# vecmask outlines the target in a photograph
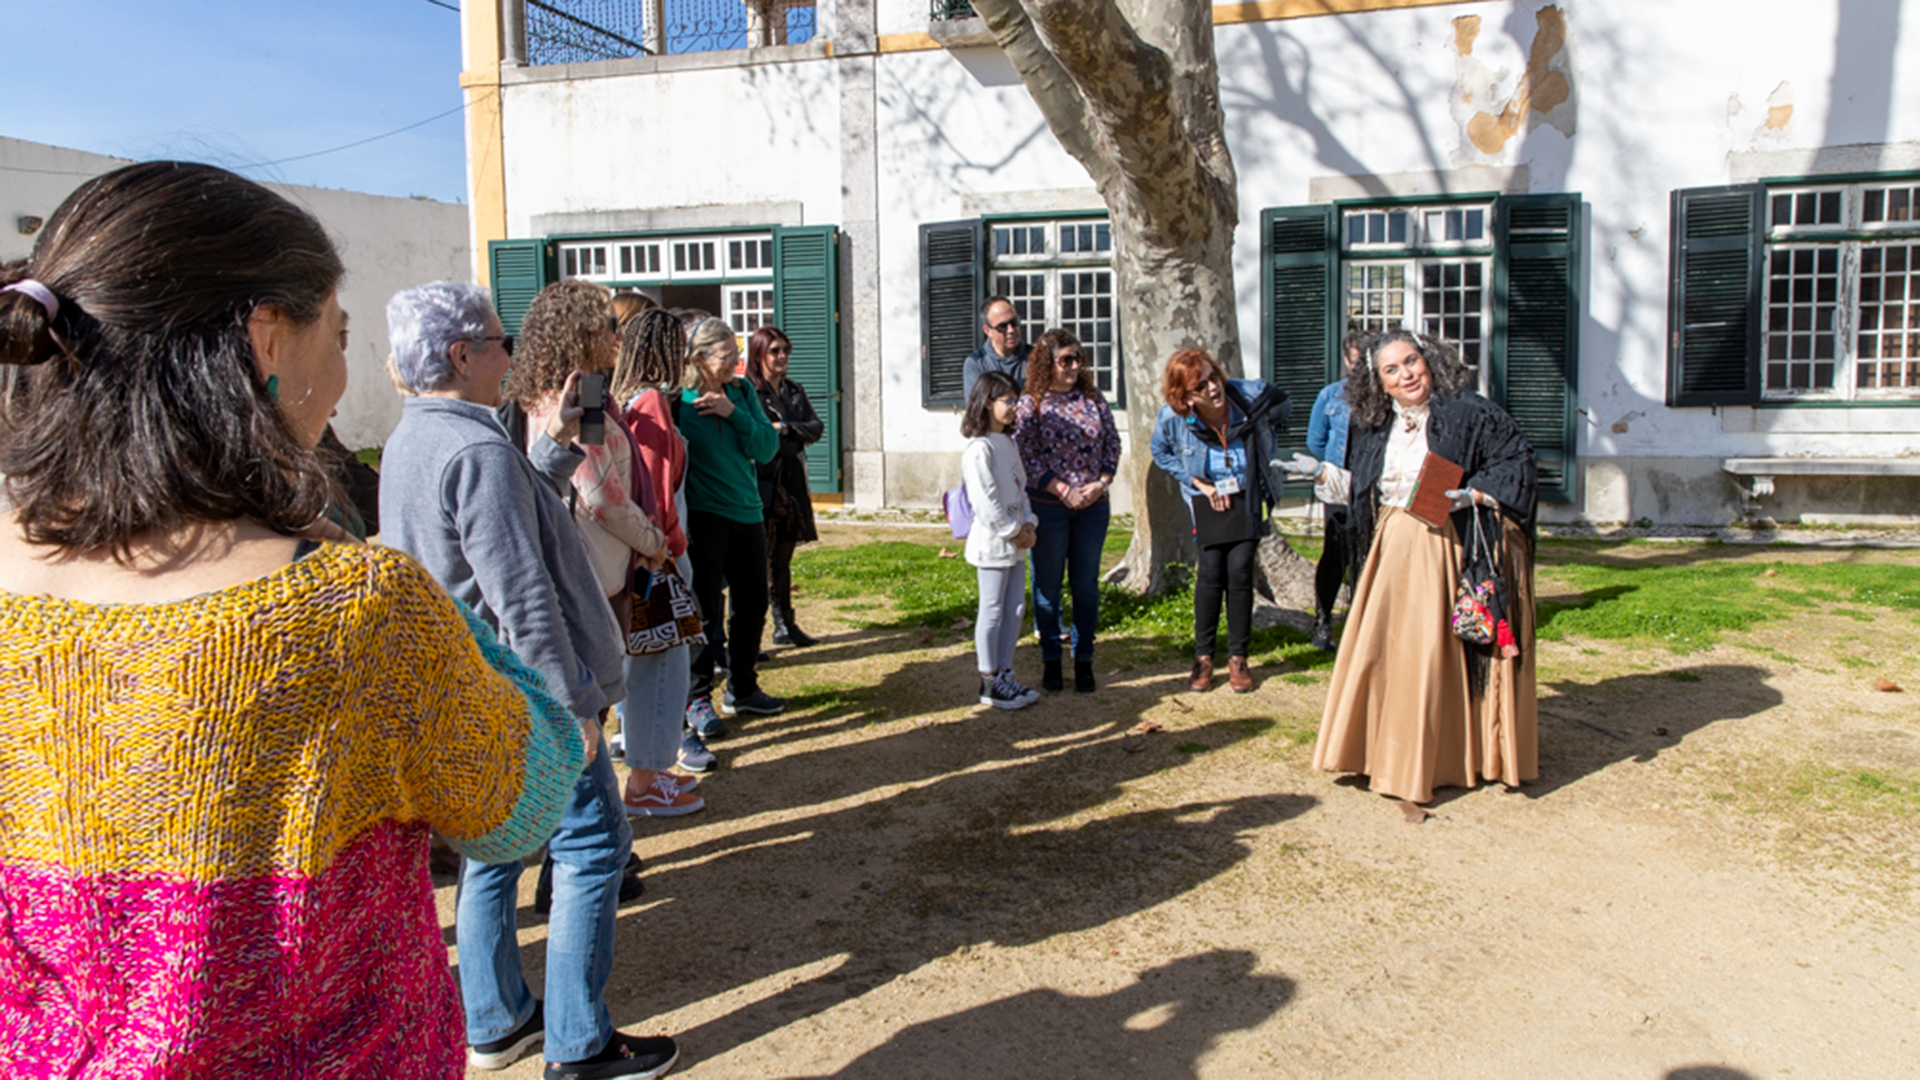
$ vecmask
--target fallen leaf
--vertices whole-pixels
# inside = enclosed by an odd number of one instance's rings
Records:
[[[1142,738],[1130,734],[1123,736],[1120,742],[1120,748],[1126,753],[1138,753],[1145,749],[1146,741]]]
[[[1144,720],[1131,729],[1134,734],[1144,735],[1154,733],[1163,730],[1162,725],[1155,721],[1149,720]]]
[[[1169,704],[1177,710],[1184,713],[1189,713],[1193,711],[1193,708],[1176,697],[1169,698]]]
[[[973,620],[964,616],[958,616],[954,621],[951,628],[955,630],[962,630],[971,628],[974,624]]]
[[[1903,692],[1902,686],[1889,680],[1884,677],[1877,677],[1875,684],[1875,690],[1882,692],[1888,692],[1892,693]]]
[[[1656,736],[1666,736],[1669,730],[1665,727],[1657,727],[1652,730],[1652,733]]]
[[[919,636],[923,644],[932,644],[934,639],[933,631],[929,628],[921,626],[918,630]]]
[[[1769,568],[1763,572],[1761,576],[1766,577],[1772,577],[1777,575],[1777,569]]]
[[[957,553],[951,551],[943,547],[938,552],[938,558],[948,559],[958,557]]]

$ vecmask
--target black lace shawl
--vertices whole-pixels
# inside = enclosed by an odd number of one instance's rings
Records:
[[[1535,452],[1508,412],[1476,393],[1467,390],[1451,396],[1433,398],[1427,425],[1428,450],[1463,467],[1463,484],[1498,499],[1501,509],[1463,509],[1452,513],[1454,528],[1464,545],[1473,528],[1472,515],[1478,513],[1484,536],[1500,537],[1505,518],[1520,524],[1530,548],[1535,539],[1538,495]],[[1379,485],[1390,430],[1400,419],[1392,414],[1382,427],[1350,429],[1347,464],[1352,473],[1348,537],[1353,579],[1357,583],[1370,549],[1379,514]],[[1467,648],[1470,670],[1476,690],[1482,685],[1490,650],[1474,645]]]

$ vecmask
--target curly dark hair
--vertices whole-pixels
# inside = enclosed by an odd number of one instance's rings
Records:
[[[1064,329],[1054,329],[1045,332],[1033,346],[1028,357],[1025,370],[1025,390],[1037,402],[1053,391],[1056,366],[1053,359],[1062,348],[1072,348],[1080,351],[1082,359],[1081,369],[1075,388],[1090,394],[1097,393],[1097,388],[1084,347],[1075,335]]]
[[[139,538],[169,536],[192,523],[250,519],[289,536],[309,527],[339,494],[327,470],[278,406],[256,364],[247,324],[255,310],[272,307],[301,327],[313,324],[338,286],[344,266],[325,230],[310,214],[259,184],[210,165],[150,161],[117,169],[83,183],[51,215],[29,260],[0,267],[0,286],[32,278],[53,295],[53,306],[18,291],[0,293],[0,363],[23,365],[5,378],[0,467],[22,534],[29,543],[79,551],[104,550],[125,564]]]
[[[1360,363],[1347,381],[1346,395],[1352,410],[1352,422],[1362,427],[1372,428],[1384,424],[1392,412],[1393,401],[1380,381],[1377,369],[1377,356],[1386,345],[1401,341],[1411,345],[1427,364],[1433,379],[1432,397],[1452,396],[1473,386],[1473,373],[1459,361],[1456,351],[1442,340],[1402,330],[1393,330],[1378,335],[1368,345]]]
[[[604,286],[580,280],[566,280],[549,285],[537,294],[523,316],[513,364],[504,386],[505,396],[532,411],[544,396],[562,388],[573,369],[586,370],[601,337],[613,327],[612,293]]]

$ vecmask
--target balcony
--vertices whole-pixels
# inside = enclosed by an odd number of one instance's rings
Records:
[[[508,5],[510,28],[517,13],[524,35],[524,62],[537,66],[730,50],[811,42],[816,32],[815,0],[525,0]]]

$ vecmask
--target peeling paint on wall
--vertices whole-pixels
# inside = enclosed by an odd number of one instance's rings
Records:
[[[1765,123],[1762,128],[1756,131],[1756,135],[1765,135],[1771,133],[1784,133],[1790,124],[1793,114],[1793,91],[1790,83],[1783,80],[1767,98],[1768,109]]]
[[[1575,128],[1575,89],[1568,47],[1567,15],[1558,5],[1548,5],[1535,12],[1536,30],[1526,66],[1503,105],[1499,104],[1498,85],[1510,75],[1507,70],[1493,71],[1472,54],[1482,24],[1479,15],[1455,18],[1456,81],[1453,93],[1454,116],[1461,125],[1463,140],[1460,157],[1480,159],[1500,156],[1516,135],[1544,123],[1571,138]]]

